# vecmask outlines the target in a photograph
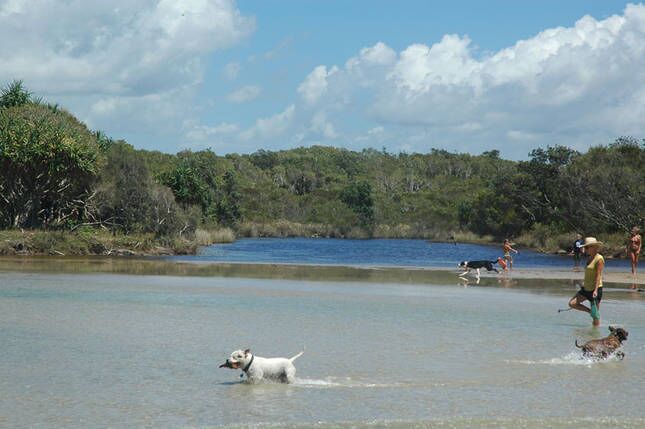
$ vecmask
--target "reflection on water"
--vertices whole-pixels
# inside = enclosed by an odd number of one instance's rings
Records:
[[[236,277],[302,280],[390,282],[395,283],[431,283],[435,284],[456,283],[461,281],[476,282],[473,276],[462,280],[451,271],[401,268],[390,267],[384,268],[306,265],[270,264],[208,263],[184,263],[152,258],[58,257],[31,257],[29,258],[0,258],[0,271],[13,271],[67,273],[105,273],[120,274],[225,277]],[[494,277],[482,278],[482,285],[492,285],[495,281]]]
[[[318,428],[427,427],[564,427],[568,428],[643,427],[645,415],[641,402],[645,361],[645,302],[641,294],[624,287],[606,290],[601,329],[590,327],[590,317],[575,311],[557,313],[577,287],[572,281],[485,277],[461,281],[455,273],[414,270],[371,270],[337,267],[179,264],[155,260],[86,258],[21,260],[18,266],[3,258],[0,264],[0,427],[218,427],[222,426]],[[293,385],[240,383],[239,371],[216,368],[235,349],[250,347],[259,357],[291,356],[305,347],[305,354],[296,362],[297,382]],[[629,331],[624,360],[590,363],[581,357],[573,342],[606,336],[609,323],[623,324]]]
[[[373,239],[367,240],[308,238],[244,238],[229,244],[218,244],[202,248],[198,255],[168,257],[173,260],[194,261],[254,263],[322,264],[367,266],[432,267],[453,268],[462,260],[484,260],[495,261],[502,255],[501,246],[464,243],[455,244],[413,239]],[[520,253],[514,256],[515,267],[533,268],[537,267],[548,268],[572,269],[573,261],[571,257],[545,254],[528,249],[521,249]],[[606,268],[610,270],[617,268],[627,269],[629,265],[628,261],[607,258]]]
[[[546,292],[562,293],[565,289],[569,294],[580,288],[580,280],[525,278],[519,279],[507,274],[482,276],[479,280],[474,276],[459,277],[460,270],[416,269],[401,267],[378,267],[270,264],[215,263],[194,263],[170,261],[166,259],[152,258],[66,257],[36,257],[22,258],[2,257],[0,261],[0,272],[96,273],[147,275],[243,278],[297,280],[308,281],[350,281],[401,284],[450,284],[470,286],[514,288],[519,287],[534,287]],[[624,292],[632,290],[634,298],[645,298],[640,289],[631,289],[622,285],[605,282],[608,289],[613,287]]]

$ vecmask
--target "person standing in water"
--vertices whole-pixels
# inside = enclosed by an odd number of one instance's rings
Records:
[[[631,272],[633,277],[634,283],[636,280],[636,276],[639,256],[641,251],[642,245],[642,240],[638,226],[634,226],[631,231],[627,246],[627,251],[630,257],[631,261]],[[632,288],[636,287],[635,283]]]
[[[504,259],[506,262],[506,266],[503,270],[507,271],[512,268],[513,262],[510,251],[511,252],[520,253],[515,249],[513,248],[509,240],[505,238],[503,245],[503,251]]]
[[[581,255],[582,257],[583,252],[583,248],[584,240],[583,240],[581,235],[577,233],[576,238],[576,239],[573,245],[573,250],[572,248],[574,259],[574,271],[577,271],[580,265]]]
[[[605,263],[604,258],[599,252],[602,243],[593,237],[586,237],[582,247],[587,255],[583,286],[569,302],[569,306],[573,309],[586,312],[591,315],[593,326],[600,326],[600,316],[599,309],[602,298],[602,276]],[[581,303],[587,300],[591,303],[590,308]]]

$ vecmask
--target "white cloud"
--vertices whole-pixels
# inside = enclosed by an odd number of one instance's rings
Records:
[[[233,46],[254,31],[256,21],[241,14],[233,0],[121,0],[90,2],[79,0],[62,1],[50,0],[0,0],[0,83],[22,78],[30,91],[62,104],[92,126],[104,129],[118,138],[127,130],[136,130],[137,135],[144,136],[151,142],[157,140],[160,132],[181,128],[181,122],[195,110],[194,94],[204,78],[206,59],[215,52]]]
[[[507,131],[506,135],[510,140],[521,141],[532,141],[536,140],[539,136],[539,135],[519,130],[511,130]]]
[[[374,46],[361,49],[359,56],[350,58],[346,63],[346,68],[351,70],[360,67],[364,64],[373,65],[381,65],[385,66],[393,64],[396,61],[397,55],[395,51],[382,42],[378,42]]]
[[[146,1],[118,0],[106,2],[38,0],[22,1],[12,0],[2,4],[0,12],[0,47],[1,68],[0,81],[21,78],[36,92],[54,94],[80,93],[122,95],[141,95],[153,93],[201,81],[203,70],[201,56],[231,46],[254,30],[254,20],[242,16],[236,8],[233,0],[187,0],[180,2],[172,0]]]
[[[563,143],[581,149],[624,135],[645,136],[645,5],[627,5],[623,14],[600,20],[586,15],[569,27],[550,28],[493,53],[481,53],[466,35],[446,35],[434,44],[415,43],[397,52],[382,41],[356,51],[355,56],[337,61],[340,66],[319,64],[298,84],[296,100],[281,112],[249,122],[243,116],[238,121],[253,124],[247,128],[218,120],[204,126],[190,118],[205,117],[212,99],[200,88],[213,53],[234,46],[254,31],[254,18],[242,15],[234,0],[115,0],[108,2],[37,0],[0,0],[0,83],[23,78],[28,89],[68,108],[93,127],[104,129],[118,139],[127,130],[140,137],[139,146],[157,147],[160,135],[168,140],[183,138],[197,142],[228,141],[232,150],[314,142],[334,144],[354,144],[354,148],[392,143],[408,150],[426,151],[432,147],[479,152],[499,147],[505,156],[524,157],[530,149],[540,145]],[[259,86],[239,84],[239,89],[227,95],[230,102],[241,103],[256,98],[262,91]],[[292,42],[285,38],[274,50],[258,55],[255,65],[261,67]],[[216,74],[232,81],[238,79],[242,65],[232,61]]]
[[[304,101],[312,108],[312,119],[319,112],[326,112],[326,120],[333,120],[340,132],[358,120],[392,125],[390,132],[400,145],[409,144],[417,151],[426,151],[433,146],[476,152],[501,147],[507,156],[525,157],[530,149],[540,145],[562,143],[583,149],[593,144],[606,143],[620,135],[644,136],[645,132],[645,33],[645,5],[627,5],[623,15],[599,20],[586,16],[577,21],[574,26],[547,29],[530,38],[488,55],[479,56],[468,36],[446,35],[434,45],[412,44],[398,54],[382,42],[361,50],[356,56],[347,60],[343,68],[317,66],[297,88]],[[358,140],[377,141],[368,134],[358,134]]]
[[[455,35],[445,35],[440,42],[429,47],[422,44],[413,44],[401,53],[399,61],[395,64],[387,79],[392,80],[396,87],[404,91],[406,96],[415,97],[428,92],[434,87],[442,87],[462,84],[472,87],[479,87],[478,74],[480,64],[472,58],[469,49],[470,41],[467,37],[461,38]]]
[[[326,93],[328,85],[328,78],[340,70],[335,66],[331,67],[328,71],[326,66],[321,65],[315,68],[298,87],[298,91],[305,101],[309,104],[314,104]]]
[[[239,134],[239,140],[248,141],[252,139],[256,139],[263,140],[275,138],[284,134],[293,122],[295,110],[295,105],[291,104],[282,112],[267,118],[261,118],[256,120],[255,125]]]
[[[173,134],[181,127],[182,116],[179,110],[186,115],[194,114],[192,106],[194,98],[192,89],[179,88],[166,91],[144,95],[96,96],[81,95],[73,97],[62,97],[78,107],[74,114],[82,113],[82,118],[91,128],[104,130],[108,127],[117,125],[118,134],[110,134],[115,138],[123,138],[124,133],[129,134],[136,134],[147,138],[143,141],[152,143],[150,148],[159,149],[158,143],[154,143],[158,137]]]
[[[242,103],[250,101],[258,97],[261,92],[261,87],[253,85],[249,85],[241,88],[229,94],[227,98],[230,102],[237,103]]]
[[[311,123],[310,130],[315,133],[322,136],[326,139],[337,139],[339,136],[336,131],[334,126],[331,122],[327,120],[326,114],[323,112],[318,112],[312,117]]]

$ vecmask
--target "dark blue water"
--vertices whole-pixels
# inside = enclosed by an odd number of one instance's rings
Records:
[[[501,244],[497,246],[472,244],[441,243],[410,239],[377,239],[367,240],[304,238],[255,238],[251,239],[240,239],[230,244],[217,244],[203,248],[196,256],[179,256],[171,259],[195,261],[211,261],[247,263],[318,264],[335,265],[368,266],[437,267],[454,268],[461,260],[496,260],[498,256],[502,256]],[[573,257],[541,254],[537,252],[519,248],[519,255],[513,255],[515,268],[557,267],[570,269],[573,265]],[[627,269],[630,264],[625,260],[607,260],[608,269],[616,268]]]

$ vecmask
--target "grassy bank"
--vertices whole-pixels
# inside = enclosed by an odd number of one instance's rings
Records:
[[[357,226],[347,227],[321,223],[300,223],[283,220],[264,222],[241,222],[236,229],[237,236],[253,238],[260,237],[276,237],[281,238],[290,237],[335,238],[363,239],[376,238],[426,239],[440,241],[452,241],[453,235],[458,241],[480,243],[488,243],[494,240],[489,236],[479,236],[470,232],[458,231],[450,231],[418,224],[398,224],[394,225],[378,224],[370,228]]]
[[[86,228],[80,228],[74,231],[14,230],[8,230],[0,231],[0,255],[93,255],[116,256],[194,254],[199,247],[215,243],[230,242],[234,241],[236,235],[229,228],[213,229],[214,230],[197,229],[191,237],[157,237],[153,234],[113,234],[102,229]]]
[[[370,231],[362,227],[344,228],[326,224],[308,223],[298,223],[283,220],[263,223],[257,222],[246,222],[239,224],[235,230],[228,228],[198,228],[192,236],[157,237],[153,234],[113,234],[103,229],[87,228],[80,228],[74,231],[12,230],[0,231],[0,255],[66,255],[143,256],[195,254],[199,247],[219,243],[231,243],[238,237],[278,237],[340,238],[355,239],[383,238],[425,239],[435,241],[455,241],[463,243],[488,244],[501,244],[501,240],[488,236],[482,236],[466,231],[452,231],[438,230],[412,225],[377,225]],[[529,248],[544,253],[563,254],[569,251],[575,238],[575,233],[555,233],[539,226],[530,231],[512,239],[520,250]],[[624,244],[626,235],[622,234],[613,234],[596,237],[605,243],[603,254],[609,257],[620,258],[627,257]]]

